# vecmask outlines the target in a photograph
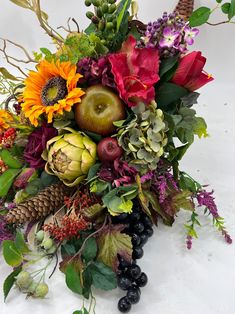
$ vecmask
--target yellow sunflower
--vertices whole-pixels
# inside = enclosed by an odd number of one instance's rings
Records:
[[[7,111],[3,109],[0,109],[0,133],[5,131],[5,130],[9,128],[9,122],[13,121],[13,118],[11,114]]]
[[[61,62],[59,61],[50,63],[44,59],[38,66],[36,71],[30,71],[28,78],[25,81],[25,88],[23,94],[24,101],[22,105],[22,109],[25,115],[34,126],[38,126],[38,119],[43,114],[47,117],[48,123],[51,123],[54,116],[59,114],[62,115],[65,111],[69,112],[74,104],[81,102],[81,97],[86,93],[76,86],[82,75],[76,72],[76,65],[74,65],[69,62]]]

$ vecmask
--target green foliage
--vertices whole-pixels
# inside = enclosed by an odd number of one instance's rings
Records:
[[[118,260],[117,255],[119,254],[123,256],[127,261],[132,261],[132,246],[131,237],[124,233],[122,233],[123,229],[123,225],[108,225],[99,236],[97,240],[98,242],[98,248],[99,248],[97,260],[102,262],[106,265],[110,267],[114,270],[116,270],[118,265]]]
[[[12,272],[5,280],[3,286],[4,297],[4,301],[6,301],[6,299],[16,280],[16,276],[21,272],[22,268],[23,267],[17,267],[16,269],[12,271]]]
[[[55,58],[54,56],[49,49],[45,48],[40,48],[41,53],[43,54],[45,59],[49,62],[53,61]]]
[[[30,251],[28,246],[25,241],[24,236],[18,229],[16,235],[15,240],[15,244],[17,249],[23,254],[29,253]]]
[[[0,67],[0,72],[3,77],[7,80],[14,81],[18,81],[19,79],[10,73],[9,72],[6,68],[2,67]]]
[[[197,226],[201,226],[201,225],[198,219],[198,215],[194,210],[191,215],[191,217],[187,224],[184,225],[187,231],[187,236],[190,236],[194,238],[198,238],[197,232],[196,232],[195,228],[196,224]]]
[[[22,252],[20,252],[16,246],[16,244],[11,240],[5,240],[2,245],[3,249],[3,255],[5,260],[7,264],[13,267],[17,267],[20,266],[23,261],[23,257]]]
[[[161,82],[165,81],[169,81],[173,76],[178,66],[178,56],[174,56],[174,57],[167,58],[162,60],[160,64],[160,68],[159,73],[161,80]]]
[[[185,96],[188,94],[188,90],[183,87],[180,86],[173,83],[166,82],[157,87],[156,89],[157,99],[159,108],[167,112],[170,111],[174,111],[176,107],[176,103],[181,100],[180,99],[180,98]]]
[[[129,14],[127,15],[129,9],[131,4],[132,0],[122,0],[119,5],[118,9],[116,13],[117,19],[117,33],[121,27],[122,26],[126,23],[126,21],[128,18]]]
[[[15,177],[19,174],[21,170],[19,169],[7,169],[0,177],[0,197],[4,197],[6,196],[14,181]]]
[[[91,274],[92,280],[92,284],[93,284],[95,288],[107,291],[114,289],[117,287],[117,280],[116,275],[112,270],[112,269],[101,262],[92,262],[88,267],[88,269]]]
[[[66,279],[66,284],[68,288],[72,291],[77,294],[82,294],[82,287],[80,274],[74,266],[73,264],[69,264],[66,268],[66,273],[65,271]]]
[[[189,20],[191,28],[192,27],[194,27],[202,25],[206,23],[209,19],[211,13],[211,9],[207,7],[201,7],[199,8],[193,12]]]
[[[224,14],[228,14],[229,13],[231,4],[227,2],[228,3],[224,3],[221,7],[221,9]]]
[[[87,263],[96,258],[98,248],[97,247],[97,243],[95,238],[92,237],[87,240],[86,243],[82,253],[82,257],[85,261]]]
[[[10,152],[9,151],[9,150],[4,149],[0,151],[0,156],[1,158],[8,167],[12,169],[18,169],[22,168],[22,164],[18,159],[14,158]]]
[[[235,15],[235,0],[231,0],[231,3],[229,9],[228,15],[228,19],[231,20]]]
[[[184,172],[180,172],[179,183],[180,188],[183,190],[188,190],[195,194],[197,192],[202,188],[201,185],[186,173]]]

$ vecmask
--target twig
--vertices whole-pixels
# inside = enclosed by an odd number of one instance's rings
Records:
[[[103,224],[100,228],[88,236],[84,241],[80,249],[68,262],[68,263],[72,263],[70,262],[76,257],[80,255],[81,255],[81,254],[83,251],[87,241],[91,238],[95,236],[97,234],[101,232],[104,228],[107,222],[107,216],[106,216]]]
[[[16,57],[8,56],[8,57],[13,60],[17,62],[26,63],[26,64],[29,63],[37,63],[37,61],[31,57],[27,50],[21,45],[10,40],[2,38],[0,38],[2,40],[6,42],[7,44],[7,42],[21,49],[24,53],[27,58],[27,60],[23,60],[15,58]]]
[[[14,67],[18,69],[18,71],[20,71],[26,78],[27,76],[27,74],[17,65],[11,61],[10,62],[10,57],[7,55],[6,50],[7,46],[6,44],[6,40],[3,39],[3,48],[0,48],[0,51],[2,51],[5,57],[7,62]]]
[[[36,0],[36,5],[35,12],[36,14],[41,27],[44,29],[49,36],[58,42],[63,43],[63,40],[61,36],[54,30],[53,29],[47,22],[45,22],[42,16],[41,8],[40,4],[40,0]]]
[[[77,27],[77,31],[79,34],[80,30],[79,25],[77,22],[73,17],[72,20],[75,24]]]
[[[219,22],[217,23],[213,23],[207,22],[206,24],[210,25],[211,26],[215,26],[223,24],[232,23],[228,20],[226,21]]]
[[[57,250],[55,254],[56,260],[56,262],[53,269],[51,275],[50,273],[49,279],[52,277],[56,270],[58,264],[59,258],[58,260],[58,255]]]

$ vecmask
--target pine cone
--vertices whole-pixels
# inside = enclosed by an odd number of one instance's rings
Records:
[[[183,19],[188,20],[192,13],[194,9],[194,0],[179,0],[179,1],[174,11],[174,12],[178,12]]]
[[[6,219],[9,224],[20,224],[24,223],[38,220],[47,216],[51,213],[57,211],[63,206],[64,202],[64,197],[69,195],[72,190],[67,187],[63,183],[59,182],[48,187],[42,191],[36,196],[29,199],[21,203],[16,207],[9,211],[7,215],[6,214]]]

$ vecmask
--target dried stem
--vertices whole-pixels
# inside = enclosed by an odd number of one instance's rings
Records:
[[[14,61],[14,58],[8,55],[6,51],[7,45],[7,41],[5,39],[1,39],[3,40],[3,48],[0,48],[0,51],[2,51],[6,59],[7,63],[8,63],[12,66],[18,69],[18,71],[20,71],[26,78],[27,76],[27,74],[17,65],[10,60],[13,59]]]
[[[63,43],[63,38],[43,19],[42,14],[40,2],[40,0],[36,0],[35,5],[35,10],[34,10],[36,14],[41,27],[42,27],[49,36],[58,42]]]
[[[210,25],[211,26],[217,26],[223,24],[232,23],[228,20],[226,21],[219,22],[217,23],[213,23],[207,22],[206,24]]]

